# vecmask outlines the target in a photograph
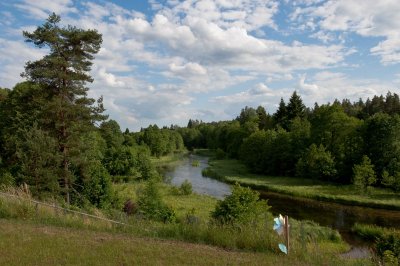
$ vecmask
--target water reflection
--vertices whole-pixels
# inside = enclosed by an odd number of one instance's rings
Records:
[[[354,242],[354,235],[350,234],[351,229],[355,223],[370,224],[386,227],[400,228],[400,211],[395,211],[376,209],[364,207],[350,206],[326,202],[321,202],[314,200],[301,198],[297,198],[289,196],[271,192],[260,191],[261,197],[268,200],[272,212],[275,214],[281,213],[300,220],[311,220],[324,226],[328,226],[332,228],[337,229],[348,242]]]
[[[174,185],[179,186],[183,183],[185,179],[191,182],[193,189],[193,191],[199,194],[204,194],[212,196],[221,199],[230,194],[231,192],[230,186],[224,183],[214,179],[202,176],[201,171],[208,166],[208,159],[209,158],[195,155],[190,155],[183,159],[179,165],[172,169],[167,169],[164,175],[167,176],[172,177],[171,183]],[[197,162],[200,164],[197,166],[193,166],[193,164],[197,164]]]

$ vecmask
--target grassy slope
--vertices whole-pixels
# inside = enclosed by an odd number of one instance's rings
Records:
[[[195,195],[190,196],[175,196],[175,201],[179,202],[184,210],[179,211],[177,216],[183,216],[190,207],[189,202],[205,215],[200,216],[205,223],[198,227],[184,226],[177,224],[154,223],[143,220],[126,220],[130,225],[129,227],[113,226],[107,222],[84,218],[53,210],[48,207],[40,207],[35,211],[35,205],[22,201],[0,197],[0,265],[275,265],[281,263],[289,265],[370,265],[370,260],[343,260],[338,254],[345,252],[348,248],[343,242],[320,240],[319,234],[327,231],[313,225],[303,224],[306,238],[313,231],[317,234],[306,241],[299,241],[299,224],[292,220],[292,247],[290,256],[285,256],[277,250],[278,237],[272,234],[272,219],[261,235],[253,229],[249,231],[238,232],[219,228],[207,229],[207,221],[208,211],[213,208],[211,202],[204,204],[203,196]],[[257,242],[262,245],[261,252],[245,252],[237,250],[245,247],[246,243],[254,243],[247,238],[255,239],[260,237],[266,241]],[[166,194],[171,191],[165,186],[161,191]],[[225,248],[201,244],[208,242]],[[134,184],[127,187],[129,191],[135,186],[144,184]],[[321,236],[324,240],[331,237]],[[97,211],[96,215],[101,215],[101,211]],[[197,228],[199,232],[191,231]],[[223,241],[233,241],[227,244]],[[162,238],[170,240],[160,240]]]
[[[116,234],[79,229],[63,228],[0,219],[0,265],[131,265],[275,265],[283,256],[272,256],[261,253],[257,253],[226,251],[221,249],[205,245],[191,244],[182,242],[133,237],[125,234]]]
[[[367,194],[357,193],[351,185],[336,185],[308,179],[288,177],[278,177],[258,175],[249,173],[245,166],[236,160],[216,160],[211,162],[210,170],[216,175],[214,176],[226,182],[233,183],[237,182],[251,187],[290,195],[310,198],[320,200],[334,202],[351,205],[355,205],[379,208],[388,209],[400,210],[400,195],[384,189],[375,188],[371,188]]]

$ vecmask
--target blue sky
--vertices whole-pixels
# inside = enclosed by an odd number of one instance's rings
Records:
[[[122,129],[138,130],[151,124],[166,125],[186,125],[189,118],[207,121],[225,120],[235,118],[243,107],[263,105],[270,114],[275,111],[281,97],[287,100],[295,89],[308,106],[313,106],[314,102],[325,103],[338,99],[348,98],[353,101],[389,91],[400,93],[400,2],[396,0],[338,0],[334,1],[312,0],[187,0],[112,1],[96,0],[83,1],[67,0],[12,0],[0,2],[0,87],[12,88],[16,83],[22,81],[20,74],[26,61],[41,58],[47,52],[23,42],[22,30],[33,31],[37,25],[41,25],[51,12],[60,13],[64,26],[68,24],[87,29],[96,29],[103,34],[103,45],[95,60],[91,73],[95,80],[90,86],[90,96],[97,98],[103,94],[107,114],[120,123]]]

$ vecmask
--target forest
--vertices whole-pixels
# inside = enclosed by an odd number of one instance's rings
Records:
[[[220,158],[226,157],[238,159],[246,164],[252,172],[262,174],[276,176],[289,176],[323,180],[340,184],[354,184],[356,188],[365,189],[369,186],[387,187],[395,191],[400,191],[400,105],[399,94],[388,92],[386,96],[375,96],[371,99],[361,100],[353,103],[347,99],[336,100],[332,103],[321,104],[315,103],[314,108],[307,108],[295,90],[286,104],[282,98],[276,112],[270,116],[262,105],[255,108],[245,106],[235,120],[207,123],[196,120],[190,120],[186,128],[179,129],[185,144],[189,149],[200,148],[215,149]]]

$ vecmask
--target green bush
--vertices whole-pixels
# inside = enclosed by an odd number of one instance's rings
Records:
[[[181,194],[184,195],[188,195],[192,194],[192,185],[186,178],[185,181],[181,184],[180,189]]]
[[[223,200],[218,201],[215,209],[212,213],[212,217],[216,220],[222,223],[243,224],[247,222],[252,222],[257,221],[257,217],[258,218],[270,208],[265,200],[259,200],[259,193],[250,189],[251,188],[241,187],[237,182],[233,188],[232,193]]]
[[[171,222],[175,221],[176,217],[174,210],[165,204],[162,199],[158,186],[157,182],[153,180],[149,180],[146,186],[143,191],[138,192],[139,196],[138,201],[139,208],[139,212],[147,218],[153,220],[167,222]]]
[[[111,178],[107,171],[100,162],[95,162],[90,165],[89,171],[90,179],[84,181],[84,188],[83,193],[90,203],[97,207],[102,208],[108,208],[113,200],[113,194],[112,187]]]

